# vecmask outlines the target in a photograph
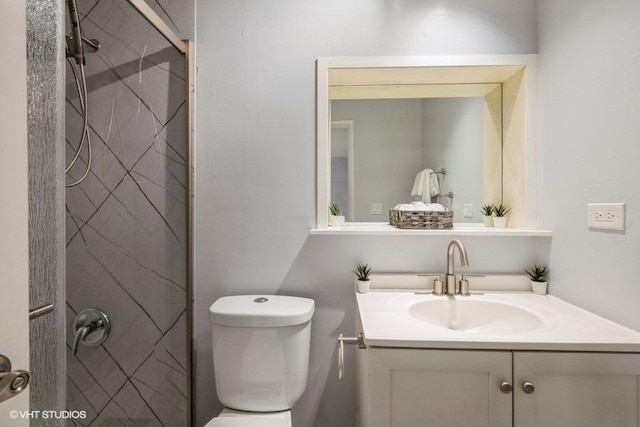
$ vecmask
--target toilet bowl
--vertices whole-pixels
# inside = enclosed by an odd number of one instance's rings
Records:
[[[260,426],[265,427],[291,427],[291,409],[301,396],[306,386],[308,371],[311,321],[314,311],[314,301],[306,298],[276,295],[245,295],[223,297],[214,302],[209,309],[212,328],[212,341],[216,389],[218,398],[225,408],[220,415],[209,422],[206,427]]]

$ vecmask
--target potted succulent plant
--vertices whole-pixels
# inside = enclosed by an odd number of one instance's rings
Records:
[[[362,293],[368,293],[370,286],[370,280],[371,268],[366,264],[359,264],[354,272],[357,280],[356,283],[357,292]]]
[[[506,217],[512,209],[506,205],[501,203],[493,208],[493,226],[496,228],[506,228],[507,219]]]
[[[336,227],[343,225],[345,221],[345,217],[341,215],[341,210],[338,204],[333,201],[329,206],[329,225]]]
[[[533,293],[538,294],[544,295],[547,291],[548,279],[549,270],[547,266],[540,266],[535,264],[529,269],[523,270],[529,275],[532,291]]]
[[[484,204],[480,210],[481,213],[483,218],[483,222],[484,226],[488,227],[492,227],[493,225],[493,217],[492,217],[494,210],[495,206],[492,204]]]

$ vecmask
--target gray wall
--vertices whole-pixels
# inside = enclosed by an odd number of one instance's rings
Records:
[[[606,4],[596,0],[570,0],[564,1],[540,0],[538,13],[540,68],[539,83],[541,192],[540,210],[544,223],[554,230],[551,260],[550,292],[611,319],[640,330],[638,310],[640,290],[636,283],[640,270],[640,229],[636,218],[640,203],[640,169],[637,164],[640,157],[640,121],[638,117],[640,110],[640,58],[638,54],[640,3],[630,0],[615,0]],[[589,232],[586,222],[588,202],[627,202],[627,232]]]
[[[196,4],[196,0],[145,0],[146,2],[171,29],[183,40],[187,39],[195,41],[196,33],[195,22]]]
[[[454,222],[481,222],[479,210],[483,202],[484,159],[484,98],[441,98],[439,99],[427,99],[422,101],[422,164],[436,169],[447,168],[447,174],[439,179],[443,184],[441,190],[442,194],[453,190],[455,196],[451,204],[449,198],[442,198],[441,202],[454,210]],[[473,218],[464,218],[463,207],[467,202],[473,205]]]
[[[282,1],[248,0],[227,1],[217,0],[198,3],[198,175],[196,339],[197,343],[196,426],[202,426],[222,409],[215,396],[208,307],[216,298],[230,294],[267,293],[292,294],[314,298],[317,305],[312,332],[311,365],[307,390],[293,412],[295,426],[355,426],[355,390],[353,358],[348,354],[346,379],[338,383],[335,346],[338,333],[354,333],[354,301],[351,272],[357,262],[368,262],[378,271],[444,271],[447,238],[371,236],[309,236],[309,229],[315,226],[315,59],[322,56],[532,53],[536,51],[535,2],[501,0],[444,2],[432,0],[393,2],[383,0],[345,2],[340,0]],[[515,238],[499,239],[465,238],[474,271],[518,271],[548,250],[546,239]]]
[[[411,190],[416,174],[422,169],[421,158],[421,103],[419,99],[380,99],[376,100],[359,100],[331,101],[331,120],[354,120],[354,151],[355,221],[364,222],[388,222],[388,210],[400,203],[409,203],[413,201]],[[371,203],[383,203],[382,215],[371,215]]]
[[[332,203],[337,203],[340,208],[340,214],[344,216],[346,221],[351,221],[348,209],[349,204],[348,181],[348,157],[331,157],[331,169],[332,173],[331,186]]]
[[[186,426],[189,407],[186,272],[187,261],[186,228],[187,175],[185,59],[125,0],[79,1],[84,35],[100,40],[101,48],[97,53],[88,54],[86,68],[93,161],[90,174],[84,182],[66,191],[67,217],[67,329],[68,409],[86,411],[87,419],[77,421],[83,425],[145,425],[181,427]],[[108,315],[112,324],[111,336],[99,347],[81,346],[75,356],[70,350],[73,341],[72,322],[77,313],[86,308],[99,308]],[[75,88],[70,70],[67,75],[66,129],[68,162],[77,146],[82,124]],[[186,31],[193,33],[193,19],[178,16],[171,21],[164,13],[169,10],[156,1],[155,6],[168,22],[187,25]],[[85,164],[80,161],[66,180],[81,177]]]

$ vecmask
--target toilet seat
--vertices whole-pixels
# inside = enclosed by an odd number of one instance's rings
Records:
[[[204,427],[291,427],[291,411],[286,411],[271,413],[265,413],[245,412],[227,409],[225,408],[220,415],[207,423]]]

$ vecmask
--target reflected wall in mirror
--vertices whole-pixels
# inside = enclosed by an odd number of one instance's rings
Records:
[[[355,157],[354,152],[354,122],[350,120],[343,121],[331,121],[331,139],[332,143],[331,147],[331,200],[339,205],[347,222],[355,221],[354,162]]]
[[[470,217],[463,216],[464,205],[479,207],[486,202],[501,203],[501,85],[485,85],[483,92],[461,97],[466,91],[458,85],[446,93],[442,92],[435,98],[372,99],[331,100],[331,199],[348,210],[347,222],[388,222],[388,210],[401,203],[408,203],[415,200],[440,203],[454,211],[455,222],[477,222],[479,213],[474,211]],[[436,181],[429,191],[419,191],[416,185],[419,173],[426,169],[431,171],[430,182]],[[346,129],[344,123],[350,123],[351,150],[347,150]]]
[[[482,222],[478,209],[485,203],[505,203],[513,207],[509,222],[512,227],[524,227],[535,221],[535,168],[531,168],[526,156],[535,152],[535,98],[530,91],[535,89],[535,55],[500,55],[494,56],[444,57],[318,58],[318,163],[317,172],[318,228],[327,227],[326,206],[332,201],[339,203],[348,222],[388,222],[388,210],[398,204],[419,200],[441,203],[455,211],[454,222]],[[446,174],[438,174],[437,192],[416,192],[416,174],[426,169],[434,171],[446,170]],[[471,206],[471,217],[464,215],[465,205]]]

